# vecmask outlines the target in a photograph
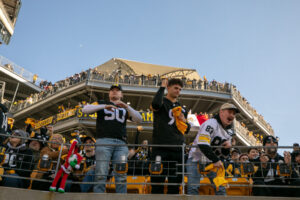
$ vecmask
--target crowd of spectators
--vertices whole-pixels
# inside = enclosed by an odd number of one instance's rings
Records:
[[[140,75],[130,74],[123,74],[121,68],[116,69],[116,70],[109,74],[98,71],[97,68],[91,69],[77,73],[63,80],[58,81],[54,83],[46,81],[39,82],[39,86],[44,90],[39,93],[32,94],[24,100],[20,100],[13,103],[12,111],[16,111],[20,110],[53,94],[62,89],[75,84],[82,81],[86,79],[88,75],[88,71],[91,71],[91,79],[110,82],[118,82],[122,84],[131,84],[147,86],[156,86],[160,85],[162,79],[168,77],[162,77],[158,74],[144,74]],[[202,90],[208,90],[220,92],[231,92],[231,88],[233,88],[232,92],[235,98],[253,115],[255,120],[260,122],[273,135],[273,130],[270,124],[265,121],[264,117],[257,112],[250,104],[247,99],[242,96],[235,86],[231,87],[231,84],[226,82],[224,83],[217,82],[216,80],[208,81],[206,77],[201,78],[201,76],[199,80],[194,79],[190,79],[184,76],[181,77],[185,88],[195,89]],[[6,64],[3,66],[13,72],[14,72],[13,64]],[[37,76],[35,73],[32,78],[32,82],[36,84]]]
[[[40,93],[36,93],[32,94],[29,96],[24,100],[19,100],[13,103],[12,109],[12,113],[25,108],[46,98],[56,93],[57,92],[62,90],[68,87],[76,84],[85,80],[86,80],[88,74],[88,70],[86,71],[82,71],[81,73],[77,73],[72,76],[66,78],[66,79],[58,81],[54,83],[46,81],[41,81],[39,85],[42,90]]]
[[[167,76],[161,76],[158,74],[143,74],[139,75],[133,74],[124,74],[123,76],[121,69],[116,70],[110,74],[106,74],[97,70],[97,68],[92,70],[91,74],[92,74],[91,78],[96,80],[112,82],[117,82],[123,84],[150,86],[157,86],[161,84],[162,79],[167,78],[171,78]],[[195,79],[196,78],[191,79],[187,77],[183,75],[179,77],[176,77],[182,79],[185,88],[197,89],[202,90],[209,90],[223,92],[230,92],[230,84],[226,82],[225,83],[221,83],[214,80],[212,81],[208,81],[204,75],[203,80],[200,76],[199,80]]]
[[[20,100],[13,102],[12,111],[16,112],[44,99],[50,96],[63,89],[81,82],[87,78],[90,71],[90,79],[95,80],[109,82],[117,82],[123,84],[135,85],[150,86],[157,86],[161,84],[161,80],[168,77],[161,76],[157,74],[153,75],[152,74],[144,75],[140,75],[128,74],[122,75],[119,71],[108,74],[100,72],[96,69],[90,69],[74,75],[63,80],[58,81],[54,83],[47,81],[42,81],[38,84],[43,90],[39,93],[32,94],[24,100]],[[183,81],[185,88],[203,90],[207,90],[221,92],[231,92],[231,85],[228,83],[221,83],[214,80],[209,82],[205,77],[198,80],[194,79],[192,80],[183,76],[181,78]]]
[[[1,130],[2,135],[5,139],[1,140],[0,149],[1,147],[0,185],[8,187],[14,187],[48,191],[51,183],[60,164],[64,162],[65,155],[68,153],[69,143],[62,134],[53,134],[53,126],[43,127],[38,130],[34,130],[30,124],[23,130],[10,130],[7,132]],[[252,182],[253,191],[253,195],[276,196],[299,196],[299,187],[300,153],[299,144],[294,143],[292,152],[285,151],[282,157],[278,152],[278,140],[272,136],[266,136],[262,142],[264,147],[237,148],[234,136],[232,142],[233,147],[227,157],[223,160],[226,170],[226,178],[245,178]],[[66,187],[66,192],[92,192],[95,178],[95,139],[81,132],[81,139],[83,146],[81,149],[81,153],[84,157],[81,167],[70,174]],[[147,140],[143,139],[143,128],[139,126],[136,131],[135,140],[133,143],[129,144],[130,148],[128,155],[128,176],[141,176],[146,177],[150,175],[149,165],[152,149]],[[5,107],[1,106],[1,112],[6,111]],[[110,166],[110,174],[113,173],[112,166]],[[200,117],[209,115],[202,113]],[[110,175],[106,181],[111,181]],[[288,188],[293,185],[296,188]],[[189,145],[185,154],[188,153]],[[138,144],[142,144],[139,146],[134,146]],[[85,182],[90,184],[83,184]]]
[[[26,129],[22,130],[12,130],[10,124],[3,126],[4,118],[0,127],[9,127],[6,132],[2,130],[0,149],[0,185],[8,187],[14,187],[48,191],[56,172],[69,150],[70,142],[66,140],[64,136],[60,134],[54,134],[52,126],[43,127],[38,130],[33,129],[29,120]],[[231,143],[233,147],[227,157],[223,160],[226,171],[226,178],[245,178],[250,181],[253,188],[253,195],[276,196],[299,196],[300,174],[300,149],[298,143],[293,144],[293,149],[291,152],[285,151],[282,157],[278,152],[278,139],[273,136],[265,136],[262,141],[263,146],[244,148],[239,148],[236,143],[234,136]],[[70,175],[67,182],[66,187],[66,192],[92,192],[95,179],[95,139],[81,131],[81,144],[83,145],[80,152],[85,158],[82,163],[80,168],[73,171]],[[140,176],[145,177],[150,176],[149,166],[152,162],[151,157],[152,148],[148,141],[144,139],[143,132],[143,127],[138,126],[136,130],[135,139],[133,143],[129,143],[128,164],[128,169],[127,176]],[[211,114],[201,113],[196,116],[204,121],[210,118]],[[1,116],[8,110],[1,104]],[[187,157],[190,146],[187,146],[185,153]],[[113,174],[113,168],[110,164],[110,174]],[[112,181],[110,175],[106,181]],[[72,139],[69,135],[68,137],[70,141]]]
[[[14,130],[0,146],[5,157],[0,168],[5,169],[1,175],[0,184],[7,187],[14,187],[48,191],[55,174],[58,162],[63,164],[65,155],[68,153],[69,141],[65,140],[64,136],[59,134],[53,134],[52,126],[38,130],[31,129],[29,124],[26,130]],[[299,144],[295,143],[292,152],[285,151],[283,157],[277,152],[278,142],[273,136],[268,136],[264,138],[262,148],[253,147],[246,149],[232,148],[228,157],[224,159],[224,163],[226,170],[226,178],[245,178],[249,180],[253,183],[253,195],[274,196],[290,196],[292,193],[295,197],[299,195],[299,189],[295,188],[280,188],[280,186],[299,186],[300,180],[299,176],[300,164],[300,153]],[[85,158],[82,163],[80,169],[74,171],[70,174],[66,186],[66,192],[92,192],[95,179],[95,138],[82,134],[81,141],[84,146],[81,149],[81,153]],[[142,132],[142,127],[138,127],[136,131],[135,141],[129,149],[128,158],[128,176],[150,176],[149,168],[151,153],[152,149],[146,140],[141,140]],[[261,187],[269,185],[273,186],[277,184],[280,189],[272,187]],[[114,173],[111,165],[110,167],[110,174]],[[106,180],[111,182],[111,175]],[[244,173],[247,168],[249,173]],[[91,184],[79,184],[86,182]],[[133,146],[133,145],[142,144],[139,146]],[[31,181],[29,178],[35,178]],[[45,164],[48,160],[49,164]],[[236,143],[233,140],[232,144]],[[24,177],[19,179],[17,177]]]
[[[257,112],[250,104],[248,100],[241,95],[239,91],[238,91],[234,85],[233,84],[233,88],[232,93],[234,98],[240,103],[241,103],[244,108],[253,116],[255,121],[258,122],[262,123],[262,124],[272,135],[274,132],[271,125],[265,121],[264,117]]]
[[[54,83],[46,81],[41,81],[39,85],[43,90],[39,93],[32,94],[24,100],[19,100],[13,103],[12,110],[14,112],[16,112],[44,99],[61,90],[68,87],[87,79],[90,71],[90,79],[95,80],[107,82],[117,82],[123,84],[135,85],[150,86],[157,86],[161,84],[162,79],[169,78],[155,74],[142,75],[126,74],[123,75],[120,69],[116,70],[110,74],[105,73],[98,71],[96,67],[95,69],[91,69],[77,73],[63,80],[58,81]],[[262,115],[258,114],[257,112],[250,104],[240,93],[235,86],[227,82],[223,83],[218,82],[214,80],[209,82],[206,77],[200,78],[199,80],[186,78],[185,75],[181,77],[185,88],[200,90],[204,90],[222,92],[231,92],[231,87],[232,89],[233,95],[243,106],[248,111],[253,115],[255,120],[259,122],[271,133],[273,133],[273,130],[270,124],[266,122]]]

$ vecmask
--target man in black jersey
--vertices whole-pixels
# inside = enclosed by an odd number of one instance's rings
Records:
[[[187,122],[186,118],[187,116],[187,111],[181,107],[177,99],[180,94],[181,89],[184,85],[180,79],[172,79],[168,82],[165,78],[161,85],[152,102],[152,108],[154,113],[153,134],[153,144],[168,145],[182,145],[184,142],[184,134],[188,133],[190,126]],[[163,171],[161,176],[151,176],[151,183],[164,183],[167,175],[168,177],[168,183],[180,183],[182,180],[182,175],[177,175],[182,172],[181,166],[180,168],[175,164],[182,164],[182,147],[154,147],[152,154],[152,160],[155,160],[156,156],[160,156],[163,164]],[[152,184],[152,194],[162,194],[164,191],[164,186]],[[168,194],[179,194],[179,185],[168,185]],[[181,113],[177,119],[174,115],[174,109],[179,107],[181,108]],[[168,92],[165,98],[164,96],[164,91],[166,88]],[[178,120],[181,121],[181,125],[179,125]]]
[[[98,101],[98,105],[87,105],[81,110],[85,113],[92,113],[97,112],[96,129],[96,166],[95,171],[96,175],[95,180],[100,183],[94,186],[94,192],[99,193],[104,193],[105,189],[105,184],[109,169],[109,164],[110,160],[114,164],[122,159],[127,159],[128,153],[128,146],[107,146],[110,145],[123,145],[127,143],[126,122],[129,117],[132,121],[140,123],[142,120],[142,118],[138,111],[136,111],[128,105],[121,101],[123,96],[122,89],[120,85],[111,85],[109,92],[109,101]],[[115,176],[116,186],[116,193],[127,193],[126,178],[126,174],[119,174],[114,171],[113,174]]]

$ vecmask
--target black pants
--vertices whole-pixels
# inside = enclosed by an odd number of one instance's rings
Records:
[[[280,187],[280,185],[289,186],[289,185],[293,185],[295,186],[300,185],[300,181],[297,180],[290,184],[286,183],[288,184],[283,183],[281,180],[277,179],[276,180],[269,182],[265,182],[262,180],[256,180],[254,181],[253,194],[255,196],[273,196],[288,197],[299,196],[299,189],[293,188]],[[255,185],[265,185],[266,187],[255,187]],[[269,186],[279,186],[277,187],[268,187]]]
[[[168,177],[168,183],[178,183],[178,185],[168,185],[168,194],[179,194],[179,185],[182,181],[182,166],[178,166],[178,164],[182,164],[182,153],[180,148],[179,147],[177,151],[168,150],[168,148],[153,148],[151,159],[152,160],[154,161],[157,155],[160,155],[161,157],[162,162],[163,166],[163,171],[161,175],[151,175],[152,190],[152,194],[163,194],[164,192],[164,185],[156,185],[152,183],[163,183],[165,182],[165,178]]]
[[[288,193],[290,197],[300,197],[300,188],[290,188]],[[300,179],[298,178],[299,179],[292,180],[290,184],[291,186],[295,186],[299,187],[300,185]]]

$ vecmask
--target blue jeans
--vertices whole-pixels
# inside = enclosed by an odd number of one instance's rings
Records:
[[[86,174],[82,182],[94,182],[95,178],[95,169],[90,169]],[[82,192],[89,192],[90,190],[93,186],[92,184],[82,184],[80,185],[81,191]]]
[[[194,162],[193,163],[192,158],[189,158],[187,162],[188,183],[187,188],[187,194],[193,195],[197,195],[199,194],[199,190],[198,192],[200,186],[198,185],[191,185],[194,184],[200,184],[200,181],[201,175],[198,171],[198,162]],[[216,191],[216,188],[214,184],[213,184],[213,180],[216,176],[216,174],[215,172],[211,172],[207,174],[207,176],[210,180],[210,181],[213,185],[215,192],[215,195],[226,195],[226,190],[224,186],[220,186],[219,189],[219,191]]]
[[[199,193],[199,189],[200,185],[190,185],[193,184],[200,184],[200,181],[201,175],[198,171],[197,164],[199,162],[194,162],[193,163],[192,158],[188,158],[186,165],[188,177],[187,192],[187,194],[192,195],[198,195]]]
[[[226,195],[226,188],[223,186],[219,186],[219,191],[216,190],[216,186],[212,183],[214,183],[213,181],[214,177],[215,179],[217,175],[215,172],[211,172],[207,174],[207,176],[210,180],[210,181],[213,185],[215,193],[215,195]]]
[[[101,138],[96,140],[96,166],[95,171],[96,173],[95,180],[98,184],[94,185],[94,189],[93,187],[95,193],[104,193],[105,191],[105,186],[107,177],[109,170],[109,163],[111,160],[113,165],[117,163],[121,158],[121,156],[125,156],[126,160],[127,159],[128,153],[128,147],[126,146],[103,146],[101,145],[114,144],[127,144],[123,141],[118,139],[112,138]],[[126,178],[126,174],[120,174],[114,171],[113,170],[113,174],[115,178],[116,188],[116,193],[127,193],[127,187],[126,182],[127,182]],[[123,184],[118,184],[118,183],[122,183]]]
[[[17,178],[7,177],[3,177],[2,185],[6,187],[12,187],[21,188],[25,188],[24,186],[23,179],[18,179],[18,177],[21,177],[17,174],[11,174],[9,175],[13,176]]]

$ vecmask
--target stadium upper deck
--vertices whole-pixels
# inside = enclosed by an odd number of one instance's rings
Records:
[[[16,22],[21,5],[21,1],[19,0],[0,0],[0,35],[1,41],[2,41],[6,44],[8,44],[10,41],[12,35],[13,35]]]
[[[40,79],[32,73],[17,65],[8,59],[2,56],[0,56],[0,79],[3,83],[1,88],[0,97],[1,101],[4,101],[4,104],[7,104],[7,106],[10,106],[11,102],[20,100],[25,99],[32,93],[41,92],[42,90],[41,88],[37,86],[41,79]]]
[[[238,134],[241,144],[248,145],[253,145],[257,144],[255,138],[251,135],[274,135],[273,129],[247,102],[241,95],[239,91],[232,85],[228,83],[219,83],[215,81],[210,82],[205,79],[202,79],[194,69],[179,68],[156,65],[114,58],[95,68],[74,75],[65,80],[59,81],[49,87],[49,83],[42,82],[38,79],[33,85],[33,73],[28,77],[25,82],[29,88],[35,91],[42,90],[35,85],[38,83],[45,88],[40,92],[30,95],[28,91],[26,93],[28,96],[26,100],[22,100],[12,106],[12,110],[16,127],[23,127],[25,119],[29,117],[42,121],[52,116],[56,117],[61,106],[67,109],[73,109],[83,102],[91,103],[99,99],[107,98],[109,86],[113,83],[118,82],[123,85],[124,91],[124,102],[130,103],[136,110],[147,111],[162,78],[169,78],[173,77],[182,78],[185,84],[180,100],[183,105],[193,113],[207,113],[212,114],[217,112],[220,105],[225,102],[232,102],[242,111],[237,117],[235,130]],[[95,133],[95,119],[92,117],[79,117],[75,116],[69,117],[59,121],[54,120],[56,123],[54,128],[57,132],[66,133],[79,128],[83,129],[91,134]],[[152,131],[152,123],[144,122],[147,132]],[[12,76],[2,79],[8,83],[14,83],[15,81]],[[1,69],[8,71],[7,66],[2,65]],[[131,125],[133,131],[136,127],[135,123]],[[193,133],[189,137],[194,137]]]

